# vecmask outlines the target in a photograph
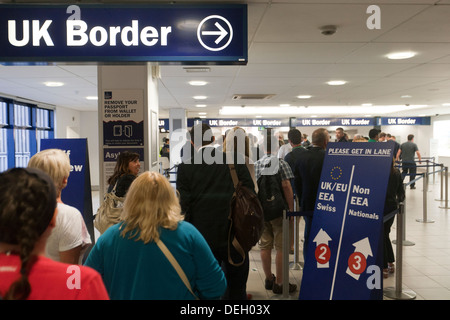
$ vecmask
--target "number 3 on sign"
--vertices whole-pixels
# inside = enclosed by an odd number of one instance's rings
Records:
[[[363,273],[366,268],[367,264],[366,258],[365,257],[362,253],[358,252],[353,252],[355,253],[351,254],[348,260],[348,266],[351,272],[356,275]]]
[[[317,262],[317,267],[320,268],[328,268],[329,266],[329,262],[331,254],[329,246],[326,244],[321,244],[316,247],[315,253],[315,257]]]

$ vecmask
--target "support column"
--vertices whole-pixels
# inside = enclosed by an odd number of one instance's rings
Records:
[[[98,66],[99,130],[99,165],[100,189],[101,195],[105,193],[108,187],[107,180],[113,172],[118,154],[125,150],[140,153],[141,171],[158,171],[159,147],[158,112],[159,108],[158,89],[159,67],[148,63],[143,65],[112,65]]]
[[[169,109],[169,121],[170,143],[170,151],[178,152],[179,148],[174,148],[175,144],[180,144],[179,140],[176,138],[172,141],[172,134],[177,130],[187,131],[187,115],[185,109]],[[178,157],[170,156],[170,166],[171,168],[180,161]],[[178,135],[173,136],[178,138]]]

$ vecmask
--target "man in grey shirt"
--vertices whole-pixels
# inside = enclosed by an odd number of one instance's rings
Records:
[[[421,163],[421,155],[416,144],[413,142],[414,136],[413,134],[408,134],[408,141],[402,144],[399,149],[396,156],[397,161],[399,160],[401,155],[402,161],[402,178],[404,179],[409,172],[410,177],[410,181],[414,180],[416,175],[416,171],[417,167],[414,159],[416,152],[419,159],[419,163]],[[414,182],[410,184],[410,189],[415,189],[415,184]]]

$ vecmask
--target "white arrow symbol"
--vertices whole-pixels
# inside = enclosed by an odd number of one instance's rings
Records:
[[[328,234],[321,228],[316,236],[313,241],[314,242],[316,242],[316,245],[323,244],[327,244],[328,246],[328,242],[332,240]]]
[[[363,239],[352,244],[355,248],[355,252],[357,252],[363,255],[366,260],[368,256],[373,256],[373,255],[368,237],[367,237]],[[360,269],[367,266],[365,266],[366,261],[360,261],[364,259],[357,257],[356,257],[354,262],[353,263],[353,267],[355,270],[359,270],[364,271]],[[356,280],[358,280],[360,276],[360,274],[356,274],[351,271],[349,266],[346,271],[347,274],[351,276]]]
[[[217,22],[216,21],[215,26],[220,30],[216,31],[202,31],[202,35],[217,35],[218,37],[215,41],[216,44],[218,44],[224,37],[228,35],[228,32]]]
[[[330,236],[321,228],[316,236],[313,241],[314,242],[316,243],[316,252],[317,268],[329,268],[329,264],[330,250],[328,246],[328,242],[332,240]]]

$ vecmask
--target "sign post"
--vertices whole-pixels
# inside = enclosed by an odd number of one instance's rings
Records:
[[[383,247],[382,243],[383,213],[387,185],[393,160],[393,143],[374,143],[329,143],[326,151],[309,240],[299,299],[308,300],[382,299],[382,273]]]

